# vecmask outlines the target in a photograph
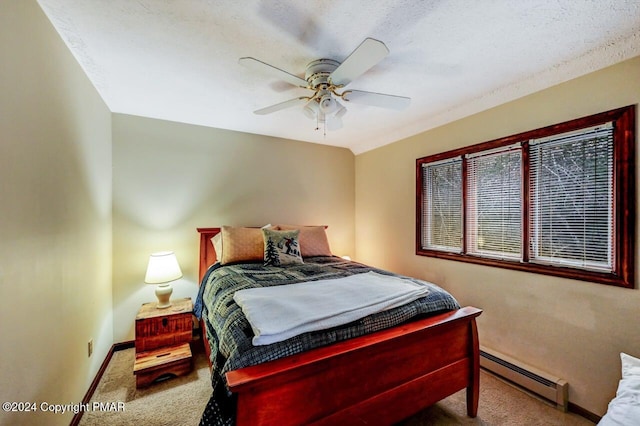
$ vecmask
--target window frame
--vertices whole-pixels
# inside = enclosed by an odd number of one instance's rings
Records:
[[[635,267],[634,263],[635,231],[635,184],[636,105],[631,105],[616,109],[473,145],[416,159],[416,226],[415,255],[432,257],[516,270],[627,288],[635,288]],[[531,232],[529,218],[531,200],[529,154],[529,140],[538,139],[595,126],[613,121],[613,200],[614,204],[613,237],[613,247],[614,259],[612,272],[593,271],[568,266],[550,265],[530,262],[529,256]],[[468,211],[468,201],[467,186],[468,176],[466,156],[507,146],[516,143],[522,143],[522,227],[522,259],[513,260],[482,257],[468,253],[467,242],[468,237],[466,226]],[[459,156],[463,156],[462,172],[462,252],[458,253],[422,248],[422,222],[424,201],[422,165]]]

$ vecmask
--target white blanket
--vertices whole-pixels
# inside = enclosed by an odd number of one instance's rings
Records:
[[[254,332],[253,344],[257,346],[279,342],[306,332],[325,329],[349,323],[369,315],[406,304],[428,294],[428,284],[415,282],[407,279],[379,274],[375,272],[368,272],[343,278],[313,281],[288,285],[240,290],[234,294],[234,299],[242,309]]]

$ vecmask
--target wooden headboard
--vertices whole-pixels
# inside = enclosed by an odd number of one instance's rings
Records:
[[[221,232],[221,228],[197,228],[197,230],[200,234],[199,263],[199,283],[200,283],[210,265],[216,262],[217,258],[211,239],[212,237]]]

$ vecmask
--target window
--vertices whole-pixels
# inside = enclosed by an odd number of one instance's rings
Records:
[[[576,134],[562,135],[530,142],[530,183],[531,193],[530,212],[531,246],[530,257],[531,261],[612,272],[613,246],[613,134],[611,123],[607,125],[583,130]]]
[[[455,252],[461,252],[462,246],[462,162],[461,157],[453,160],[428,164],[423,169],[423,190],[426,194],[425,205],[423,212],[423,246],[431,249]]]
[[[416,163],[417,192],[416,249],[417,254],[578,279],[634,288],[635,167],[635,106],[619,109],[465,148],[418,159]]]
[[[509,147],[497,151],[479,152],[468,156],[467,165],[467,234],[467,252],[480,256],[514,259],[520,259],[522,255],[522,163],[521,146]]]

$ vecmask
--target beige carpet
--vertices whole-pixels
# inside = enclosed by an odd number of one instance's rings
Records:
[[[97,411],[84,412],[79,425],[159,425],[198,425],[203,411],[211,395],[210,375],[205,353],[194,353],[194,369],[189,375],[175,378],[156,383],[144,389],[136,389],[133,367],[136,351],[133,348],[115,352],[90,401],[111,402],[124,402],[124,411],[119,412]]]
[[[155,384],[146,389],[136,390],[133,372],[134,350],[128,349],[115,353],[93,396],[92,401],[109,402],[124,402],[124,411],[117,412],[99,411],[85,412],[79,425],[198,425],[202,413],[211,393],[208,367],[205,355],[201,352],[194,354],[194,369],[190,375],[171,379]],[[563,413],[544,402],[508,384],[486,372],[481,371],[481,387],[478,418],[472,419],[466,416],[465,391],[459,392],[400,423],[403,426],[449,425],[546,426],[561,425],[565,426],[594,425],[589,421],[572,413]]]

